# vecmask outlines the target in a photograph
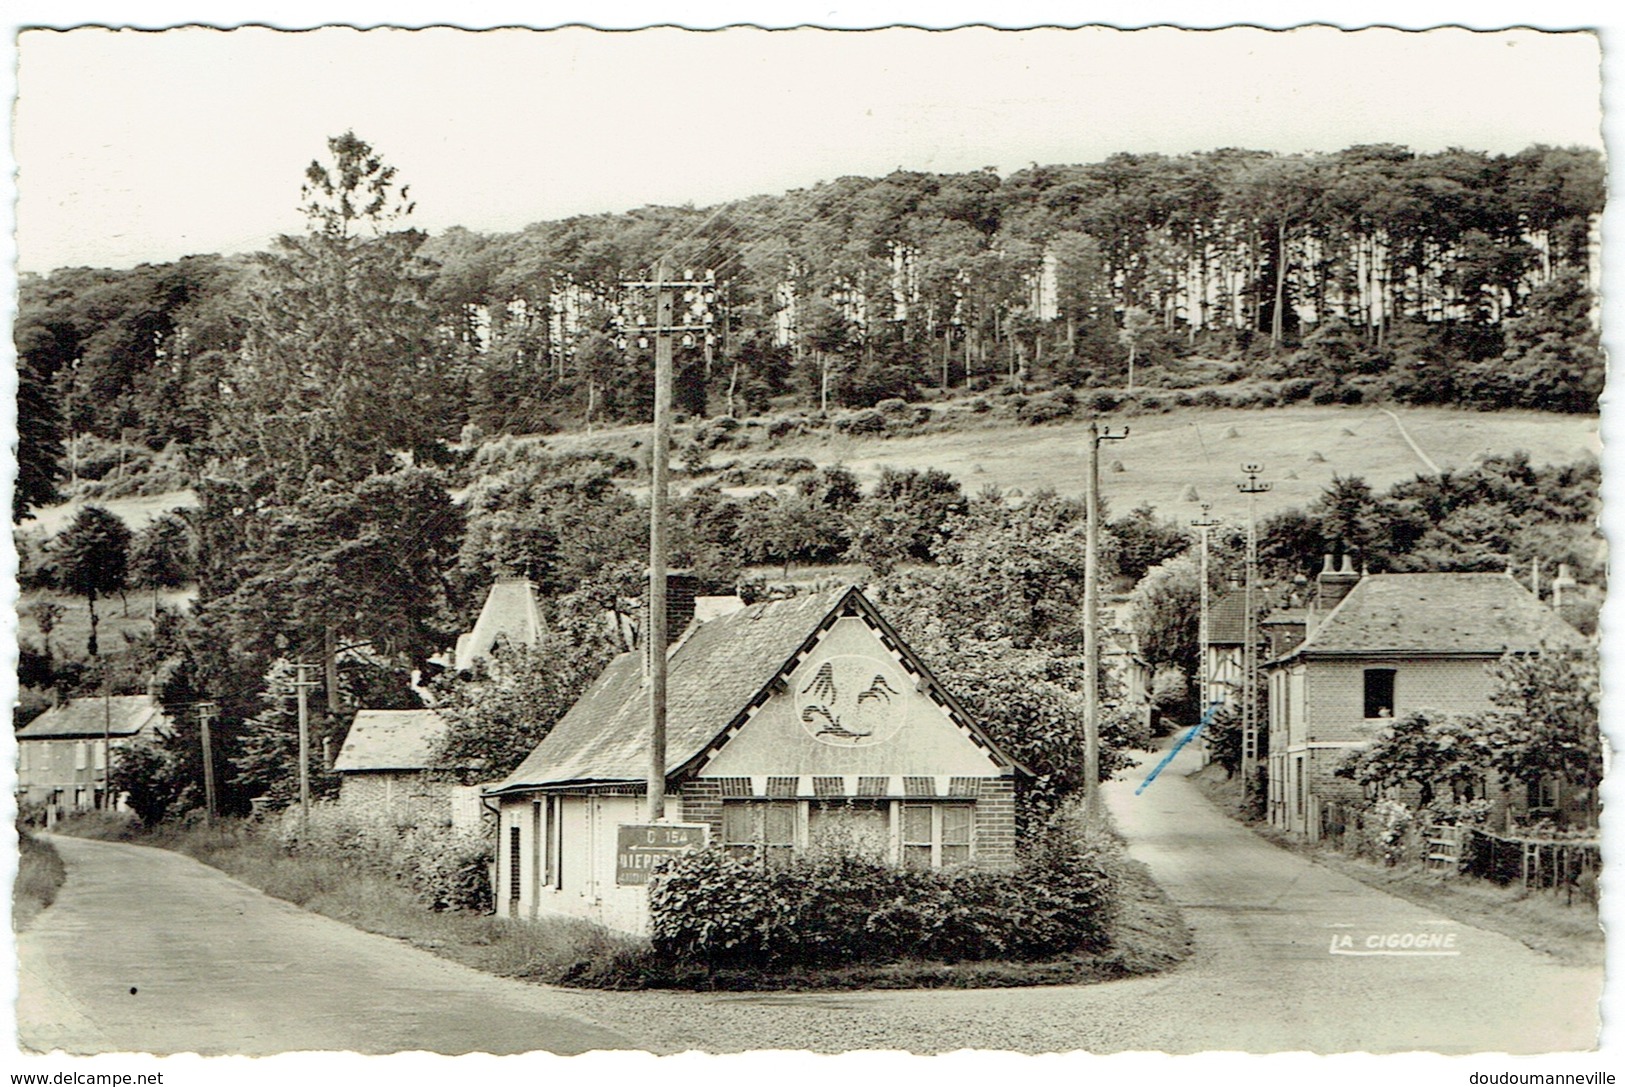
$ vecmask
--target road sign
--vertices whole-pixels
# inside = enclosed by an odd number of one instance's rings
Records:
[[[650,870],[660,859],[700,849],[706,845],[708,828],[705,824],[622,824],[618,824],[616,885],[647,885]]]

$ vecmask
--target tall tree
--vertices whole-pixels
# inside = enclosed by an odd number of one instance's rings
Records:
[[[24,520],[33,510],[59,500],[56,484],[64,475],[62,464],[64,453],[62,421],[51,396],[49,380],[22,344],[23,331],[19,329],[18,365],[16,474],[13,493],[13,521]]]
[[[419,253],[426,236],[416,231],[384,232],[384,227],[413,210],[404,187],[395,192],[395,172],[363,141],[348,133],[329,141],[332,165],[313,162],[307,170],[301,201],[312,231],[303,237],[283,236],[260,259],[242,358],[228,376],[221,420],[225,448],[237,457],[242,471],[272,473],[280,491],[298,490],[314,477],[353,482],[386,467],[395,450],[433,459],[462,423],[447,401],[451,391],[436,352],[435,313],[427,298],[434,267]]]
[[[1508,655],[1488,668],[1496,684],[1490,698],[1494,708],[1480,720],[1491,763],[1505,780],[1533,786],[1546,776],[1559,777],[1573,787],[1588,791],[1593,817],[1596,811],[1596,790],[1605,771],[1599,727],[1600,684],[1597,658],[1591,650],[1550,648],[1537,655]]]
[[[159,590],[180,588],[189,582],[193,575],[193,561],[189,526],[181,516],[171,513],[156,518],[134,537],[129,556],[129,580],[134,587],[151,589],[153,611],[156,616]]]
[[[97,599],[126,589],[131,532],[123,520],[101,505],[86,505],[54,542],[61,588],[66,592],[86,598],[90,614],[90,631],[87,643],[87,653],[94,658],[99,652]]]

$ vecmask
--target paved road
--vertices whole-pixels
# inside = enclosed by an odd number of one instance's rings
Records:
[[[488,978],[275,902],[184,859],[91,843],[63,842],[71,876],[62,896],[21,940],[23,1039],[30,1046],[260,1052],[283,1048],[555,1050],[634,1045],[659,1051],[890,1048],[925,1053],[975,1048],[1036,1052],[1149,1050],[1538,1052],[1594,1048],[1602,971],[1567,967],[1502,936],[1448,921],[1269,845],[1220,815],[1178,771],[1194,768],[1192,751],[1137,798],[1131,782],[1113,783],[1106,797],[1132,848],[1188,913],[1198,949],[1187,963],[1161,976],[1086,987],[1009,990],[740,995],[558,992]],[[1332,955],[1332,940],[1345,934],[1359,951],[1368,937],[1417,932],[1454,934],[1454,956]],[[120,924],[145,900],[155,920]]]
[[[491,977],[391,940],[300,910],[178,854],[155,849],[59,837],[53,839],[69,870],[56,902],[18,938],[20,1043],[36,1051],[235,1054],[256,1055],[301,1050],[389,1053],[410,1050],[510,1053],[544,1049],[565,1054],[630,1045],[627,1038],[574,1012],[575,995]]]

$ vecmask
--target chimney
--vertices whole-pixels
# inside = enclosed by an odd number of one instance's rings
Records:
[[[1344,553],[1340,568],[1335,567],[1332,554],[1325,554],[1323,562],[1323,568],[1317,578],[1317,596],[1315,610],[1324,613],[1330,612],[1344,599],[1361,578],[1361,574],[1355,570],[1351,554]]]
[[[667,644],[668,650],[678,642],[693,620],[699,580],[688,570],[668,570],[666,581],[667,591],[666,610]],[[643,641],[646,660],[649,640],[646,634],[648,627],[648,604],[646,600],[642,608],[641,627],[645,634]]]
[[[1577,581],[1572,576],[1568,565],[1564,563],[1559,565],[1557,576],[1551,581],[1551,605],[1554,610],[1562,611],[1564,591],[1577,586]]]

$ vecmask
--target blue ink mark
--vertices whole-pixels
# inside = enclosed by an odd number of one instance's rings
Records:
[[[1217,710],[1223,705],[1223,701],[1213,701],[1200,721],[1182,738],[1173,747],[1135,791],[1136,796],[1140,795],[1183,748],[1199,734],[1203,728],[1209,724]]]

